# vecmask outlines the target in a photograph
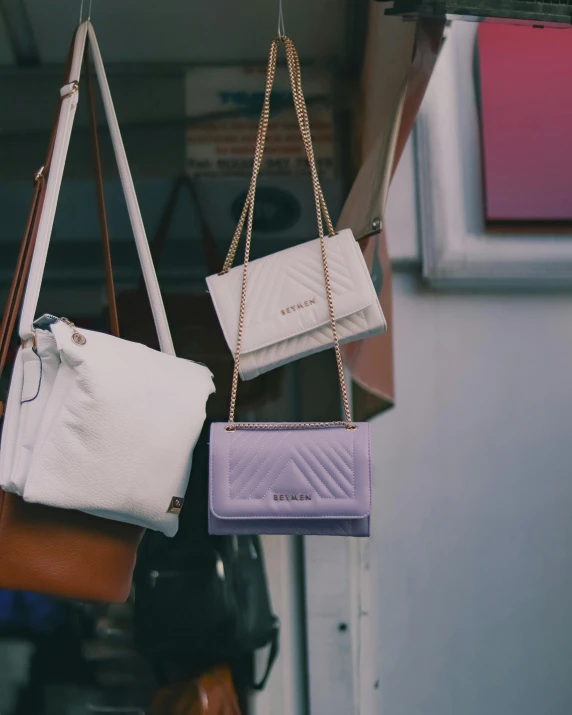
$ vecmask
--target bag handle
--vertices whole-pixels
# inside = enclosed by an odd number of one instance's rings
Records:
[[[246,307],[246,296],[250,248],[252,239],[256,182],[261,166],[270,115],[270,99],[276,70],[277,54],[279,43],[284,42],[295,108],[312,176],[327,301],[345,418],[345,421],[337,421],[324,423],[291,423],[288,428],[301,428],[336,426],[343,426],[349,429],[357,429],[352,421],[335,316],[327,259],[325,240],[322,219],[322,213],[330,236],[335,234],[325,203],[319,180],[314,156],[309,122],[302,87],[299,57],[292,41],[287,36],[279,36],[273,40],[270,51],[266,79],[265,95],[256,143],[253,176],[243,211],[222,272],[226,273],[232,264],[244,222],[243,216],[247,214],[246,238],[238,329],[229,413],[229,424],[225,429],[230,432],[239,429],[269,429],[277,426],[267,423],[234,423],[239,376],[239,368]]]
[[[41,210],[45,196],[46,178],[49,173],[52,160],[58,122],[61,111],[62,100],[60,98],[52,127],[44,164],[34,177],[34,190],[27,220],[0,328],[0,378],[5,367],[12,337],[20,308],[37,235]],[[104,256],[110,256],[110,245],[106,219],[103,187],[95,111],[95,104],[91,79],[91,66],[86,63],[86,75],[91,118],[91,129],[93,144],[97,194]],[[111,260],[106,260],[105,272],[111,322],[111,332],[118,337],[119,333]],[[72,41],[64,75],[68,76],[71,66],[74,41]],[[3,416],[4,404],[0,402],[0,420]]]
[[[277,617],[275,617],[267,663],[264,673],[258,682],[254,681],[251,685],[255,691],[262,691],[265,687],[272,670],[274,664],[278,656],[279,652],[280,623]]]
[[[37,240],[34,250],[24,298],[19,331],[23,341],[34,337],[33,322],[38,300],[63,174],[79,93],[79,78],[86,40],[88,35],[107,119],[132,228],[150,302],[161,350],[171,355],[175,353],[166,315],[130,171],[102,59],[93,27],[87,20],[80,25],[76,33],[71,68],[66,85],[61,89],[62,105],[57,127],[51,171],[48,180],[39,223]]]
[[[285,46],[294,105],[302,138],[310,167],[315,201],[319,236],[323,238],[324,232],[322,216],[325,220],[329,236],[333,236],[335,233],[322,190],[316,166],[306,105],[301,82],[301,74],[298,54],[291,40],[285,36],[279,36],[274,39],[270,51],[266,79],[265,97],[257,137],[252,177],[247,195],[221,274],[228,272],[232,266],[250,208],[254,203],[258,176],[261,169],[270,115],[270,97],[275,77],[278,47],[282,40]]]
[[[187,189],[200,224],[202,245],[208,274],[216,273],[221,263],[220,253],[213,234],[202,209],[193,180],[188,175],[179,175],[174,182],[160,220],[159,225],[154,237],[150,242],[152,258],[156,269],[157,270],[165,250],[169,231],[181,191]],[[143,278],[138,290],[144,290],[144,283]]]
[[[110,241],[104,193],[103,177],[97,125],[97,120],[92,71],[88,43],[84,53],[85,71],[85,76],[88,99],[93,151],[94,169],[98,208],[98,216],[102,240],[103,254],[106,278],[106,284],[110,326],[110,333],[116,337],[120,336],[118,312],[113,275]]]

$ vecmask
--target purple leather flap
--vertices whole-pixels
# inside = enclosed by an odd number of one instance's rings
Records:
[[[210,511],[218,519],[334,518],[343,517],[351,519],[363,518],[370,514],[371,500],[371,477],[370,432],[368,423],[357,423],[357,429],[351,430],[341,427],[298,429],[289,429],[282,424],[274,429],[254,430],[241,428],[231,432],[224,430],[228,423],[213,423],[210,434]]]

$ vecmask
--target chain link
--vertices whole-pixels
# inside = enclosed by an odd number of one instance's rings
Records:
[[[345,421],[300,423],[288,423],[288,428],[301,429],[317,427],[342,426],[353,428],[348,396],[345,380],[328,267],[323,223],[324,219],[329,236],[335,234],[320,184],[315,159],[307,110],[302,87],[299,57],[291,40],[284,35],[273,40],[270,50],[267,70],[264,101],[255,146],[252,177],[243,209],[221,273],[226,273],[231,268],[245,223],[246,221],[246,236],[238,330],[229,414],[229,430],[238,429],[272,429],[278,427],[276,423],[234,423],[239,377],[240,358],[245,318],[249,258],[252,239],[256,185],[262,163],[270,115],[270,99],[276,71],[277,55],[280,42],[284,42],[295,110],[311,173],[314,194],[328,308],[345,417]]]
[[[240,423],[234,422],[226,427],[226,431],[233,431],[241,429],[248,430],[285,429],[283,430],[300,429],[339,427],[344,427],[352,429],[357,429],[357,424],[339,420],[340,421],[322,422],[307,422],[293,423],[289,422],[279,423],[274,422],[270,423],[254,422]]]

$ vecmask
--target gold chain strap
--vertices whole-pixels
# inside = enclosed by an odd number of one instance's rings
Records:
[[[328,267],[323,224],[324,218],[330,237],[335,234],[320,184],[314,155],[310,128],[302,86],[300,64],[297,52],[291,40],[285,36],[274,38],[270,49],[266,80],[264,101],[257,135],[253,166],[253,173],[244,206],[226,259],[221,274],[228,272],[233,262],[245,221],[247,221],[245,251],[237,340],[230,405],[228,430],[243,429],[264,429],[275,428],[276,424],[262,423],[234,423],[239,376],[239,367],[245,317],[248,269],[253,226],[256,185],[262,162],[270,115],[270,100],[276,69],[278,47],[280,42],[284,43],[295,109],[311,173],[314,193],[326,292],[338,372],[345,415],[346,420],[324,423],[290,423],[290,427],[302,429],[314,427],[343,426],[354,429],[351,416],[337,329]]]
[[[295,109],[311,172],[317,215],[319,235],[323,235],[322,212],[325,219],[328,233],[331,237],[335,233],[320,184],[315,162],[308,118],[301,82],[300,64],[297,52],[291,40],[284,36],[275,38],[270,49],[266,79],[265,97],[257,136],[253,167],[253,172],[247,196],[227,255],[222,269],[221,274],[228,272],[232,266],[251,204],[254,202],[257,180],[262,164],[270,113],[270,97],[275,76],[276,68],[277,54],[280,41],[284,42],[286,51]]]
[[[258,430],[275,429],[282,429],[286,430],[297,429],[323,428],[336,427],[346,427],[352,429],[358,428],[353,423],[349,423],[345,421],[339,420],[340,421],[322,422],[305,422],[293,423],[289,422],[281,423],[276,423],[246,422],[248,423],[233,422],[232,425],[227,427],[227,431],[234,431],[238,429]]]

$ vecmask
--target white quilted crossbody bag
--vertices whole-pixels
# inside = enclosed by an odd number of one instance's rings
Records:
[[[76,510],[161,531],[170,537],[175,534],[189,476],[193,450],[203,425],[207,399],[214,390],[211,373],[205,366],[176,357],[161,296],[96,37],[90,22],[82,23],[76,34],[69,83],[61,89],[62,101],[52,161],[21,315],[20,330],[22,345],[15,364],[4,422],[2,449],[0,453],[0,487],[20,495],[27,501]],[[120,175],[161,348],[161,352],[116,337],[76,327],[67,320],[46,316],[33,323],[79,94],[79,81],[86,40],[88,35]]]
[[[239,326],[242,331],[240,362],[240,377],[246,380],[305,356],[333,347],[330,314],[324,286],[323,264],[320,239],[324,237],[323,219],[329,235],[326,241],[327,263],[340,344],[383,333],[387,326],[376,292],[360,248],[350,229],[335,234],[318,178],[305,102],[302,90],[299,60],[293,44],[287,37],[279,37],[272,43],[268,66],[265,96],[256,145],[251,183],[237,228],[221,273],[207,277],[207,285],[230,350],[235,354]],[[248,263],[248,300],[239,322],[237,313],[246,272],[243,266],[232,267],[239,241],[246,221],[246,254],[250,254],[256,185],[262,162],[270,112],[270,97],[275,75],[278,45],[281,40],[285,45],[294,103],[301,133],[311,171],[320,238],[287,249]]]

